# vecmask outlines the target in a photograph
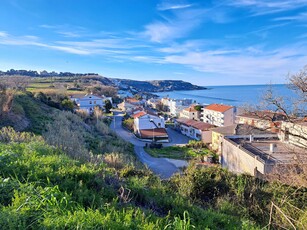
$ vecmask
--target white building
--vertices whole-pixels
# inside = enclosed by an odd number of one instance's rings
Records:
[[[163,141],[161,140],[168,141],[168,137],[167,133],[165,129],[165,122],[163,117],[161,117],[141,111],[141,112],[138,113],[133,115],[134,121],[134,132],[142,139],[147,139],[151,140],[153,139]]]
[[[95,106],[98,106],[102,108],[105,106],[105,101],[108,100],[112,103],[112,97],[99,96],[91,94],[86,94],[85,96],[81,96],[77,95],[78,96],[71,97],[71,100],[75,101],[77,105],[79,110],[82,110],[87,112],[88,113],[92,113],[94,110]]]
[[[235,116],[236,110],[235,112],[235,107],[221,104],[210,104],[202,109],[202,119],[205,123],[209,123],[219,127],[231,125],[235,123]]]
[[[169,110],[171,115],[175,116],[179,116],[179,113],[184,109],[189,107],[192,103],[192,99],[173,99],[169,101]]]

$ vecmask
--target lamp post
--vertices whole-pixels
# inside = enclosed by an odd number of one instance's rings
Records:
[[[152,141],[154,144],[154,127],[153,125],[153,130]],[[154,124],[154,123],[153,119],[150,119],[150,122]]]

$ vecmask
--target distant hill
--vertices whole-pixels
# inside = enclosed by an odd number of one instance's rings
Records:
[[[134,93],[154,92],[158,92],[180,90],[197,90],[206,89],[205,87],[194,85],[188,82],[180,80],[163,80],[143,81],[139,81],[126,79],[110,78],[105,77],[101,76],[96,73],[82,73],[60,72],[58,73],[54,71],[50,72],[45,71],[21,70],[16,70],[12,69],[7,71],[0,71],[0,76],[11,76],[18,75],[31,77],[38,78],[42,78],[51,77],[77,79],[81,78],[88,81],[92,80],[99,81],[104,85],[116,87],[121,90],[128,90]]]
[[[113,79],[109,78],[115,86],[116,86],[120,89],[127,89],[134,90],[137,92],[161,92],[165,91],[184,90],[196,90],[205,89],[207,88],[203,87],[191,84],[191,83],[180,80],[162,80],[144,81],[140,81],[124,79]]]

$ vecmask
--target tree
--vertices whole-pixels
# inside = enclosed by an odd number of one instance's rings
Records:
[[[71,100],[67,99],[64,99],[61,103],[62,108],[65,110],[67,110],[72,111],[74,108],[74,104]]]
[[[289,98],[281,96],[275,93],[271,86],[263,96],[263,102],[255,108],[253,114],[257,114],[261,119],[269,121],[272,124],[276,124],[282,141],[286,142],[289,153],[294,153],[296,161],[292,166],[286,166],[280,169],[276,168],[274,174],[278,179],[286,183],[307,186],[307,168],[306,161],[302,158],[306,158],[307,152],[307,84],[307,65],[301,70],[295,74],[288,75],[288,88],[294,91],[296,97]],[[259,112],[259,110],[270,110],[275,112],[276,116],[267,116],[263,113]],[[283,123],[277,122],[275,117],[280,115],[284,116]]]
[[[200,111],[201,113],[202,107],[201,105],[195,105],[194,108],[196,111]]]
[[[105,100],[105,107],[104,105],[106,113],[110,113],[110,109],[112,108],[112,104],[111,104],[110,100]]]

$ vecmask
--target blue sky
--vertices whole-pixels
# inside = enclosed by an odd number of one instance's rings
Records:
[[[126,78],[139,80],[170,79],[184,80],[200,85],[227,85],[250,84],[284,83],[288,73],[295,73],[307,65],[307,0],[214,0],[210,1],[162,0],[56,0],[1,0],[0,7],[0,70],[23,69],[80,72],[95,72],[107,77]]]

